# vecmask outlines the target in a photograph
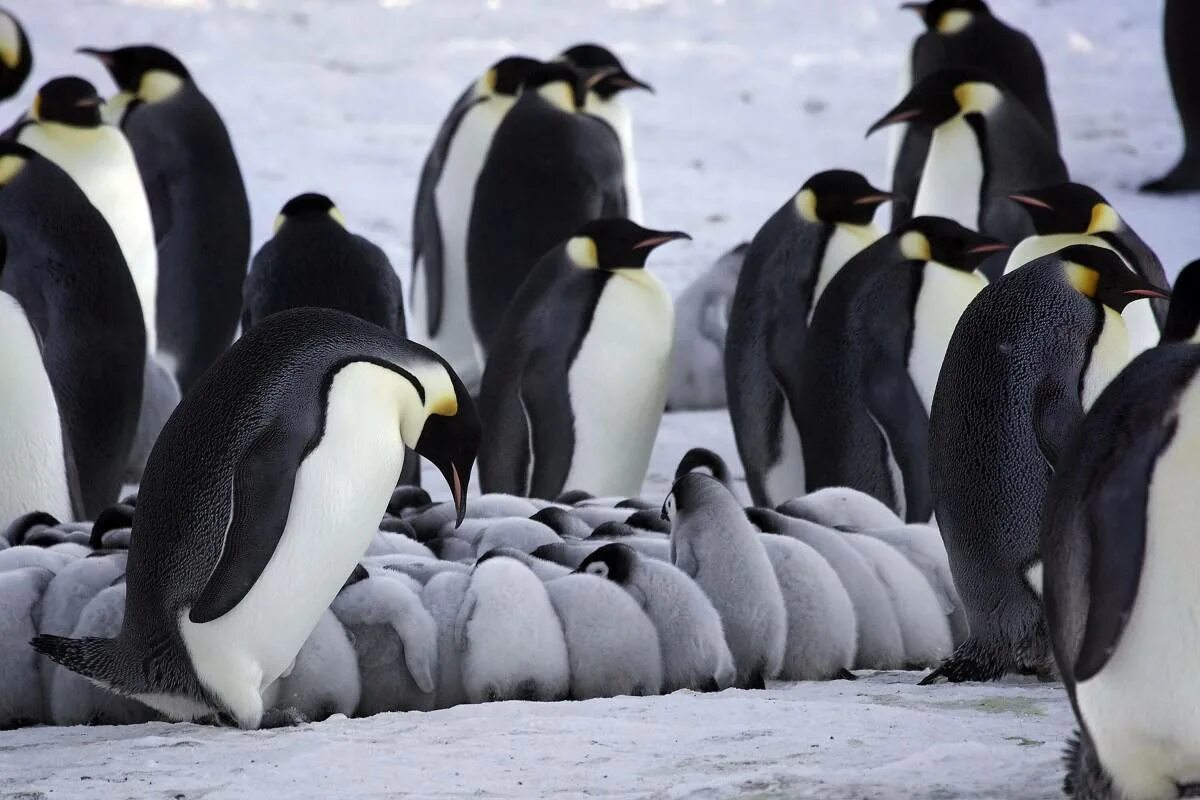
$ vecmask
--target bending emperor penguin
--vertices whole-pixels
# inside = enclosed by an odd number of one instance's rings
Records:
[[[1161,178],[1147,182],[1140,187],[1141,191],[1167,193],[1200,191],[1200,75],[1193,52],[1194,43],[1200,34],[1200,8],[1188,0],[1166,0],[1163,27],[1165,56],[1173,94],[1181,125],[1184,142],[1184,152],[1176,166]]]
[[[1130,360],[1129,336],[1120,313],[1134,298],[1167,296],[1165,291],[1137,276],[1114,251],[1089,245],[1074,245],[1027,264],[983,289],[961,317],[950,341],[934,397],[930,421],[930,470],[935,509],[954,579],[967,614],[971,634],[925,682],[943,677],[953,681],[994,679],[1010,671],[1052,673],[1053,666],[1037,590],[1038,534],[1047,487],[1065,450],[1070,433],[1108,383]]]
[[[916,83],[944,68],[975,67],[991,75],[1027,107],[1053,141],[1057,143],[1057,130],[1048,90],[1044,65],[1034,44],[1028,36],[997,18],[983,0],[932,0],[928,2],[905,2],[900,8],[916,12],[927,29],[915,40],[901,80],[901,97]],[[892,229],[896,228],[912,217],[912,204],[929,147],[930,131],[922,126],[899,125],[893,137],[893,190],[897,195],[892,206]]]
[[[888,193],[872,188],[860,174],[843,170],[833,170],[816,174],[762,226],[747,249],[731,307],[725,343],[725,370],[726,392],[738,450],[746,470],[748,485],[755,504],[773,506],[805,492],[804,463],[796,418],[801,401],[800,374],[810,317],[824,288],[847,261],[881,236],[871,221],[878,206],[889,199]]]
[[[607,122],[616,134],[620,143],[624,165],[624,185],[627,217],[640,225],[644,219],[634,148],[632,115],[620,97],[621,93],[630,89],[641,89],[654,93],[651,85],[633,76],[610,50],[598,44],[586,43],[572,46],[559,55],[560,59],[585,72],[596,71],[602,73],[589,87],[585,100],[584,111]]]
[[[899,104],[869,128],[868,135],[885,126],[903,122],[932,131],[928,153],[919,169],[920,177],[913,199],[912,216],[941,216],[1013,245],[1031,232],[1028,222],[1005,196],[1013,192],[1065,182],[1069,177],[1053,138],[1015,95],[987,73],[970,67],[940,70],[918,82]],[[897,171],[913,168],[897,163]]]
[[[1035,234],[1021,241],[1011,252],[1005,271],[1011,271],[1034,259],[1073,244],[1091,244],[1112,249],[1122,256],[1128,267],[1148,281],[1159,286],[1169,285],[1160,259],[1101,194],[1090,187],[1075,183],[1064,184],[1012,194],[1010,199],[1023,206],[1034,226]],[[1130,331],[1131,345],[1135,354],[1158,344],[1167,309],[1165,300],[1139,299],[1129,304],[1123,314]]]
[[[496,346],[485,371],[479,401],[485,435],[480,452],[480,477],[482,490],[553,499],[565,490],[580,489],[600,495],[635,496],[640,492],[664,407],[673,336],[673,314],[670,296],[659,280],[644,268],[649,254],[660,245],[689,236],[680,232],[648,230],[626,219],[602,219],[588,223],[541,259],[521,288],[494,339]]]
[[[141,483],[128,561],[126,614],[118,637],[75,639],[40,635],[33,646],[56,662],[117,693],[137,699],[175,720],[216,715],[246,728],[258,727],[264,710],[263,693],[289,666],[371,542],[401,470],[405,445],[431,460],[448,480],[460,520],[480,429],[473,404],[461,381],[436,354],[369,323],[326,309],[302,309],[276,314],[241,337],[181,402],[156,443]]]
[[[158,254],[158,278],[155,317],[160,355],[185,393],[232,342],[238,323],[238,310],[250,249],[250,211],[242,174],[223,120],[180,60],[161,48],[141,44],[108,51],[85,47],[78,51],[95,57],[106,67],[120,90],[106,105],[121,115],[119,126],[129,140],[148,200]]]
[[[467,236],[476,185],[498,127],[515,103],[523,80],[543,62],[522,56],[511,56],[501,59],[459,96],[439,128],[422,169],[415,203],[412,232],[412,275],[410,301],[413,338],[444,356],[470,389],[478,386],[482,366],[477,362],[468,295]]]
[[[1200,625],[1195,614],[1200,592],[1196,579],[1195,521],[1200,514],[1200,499],[1195,490],[1200,471],[1200,337],[1163,345],[1140,355],[1102,392],[1065,450],[1049,492],[1041,533],[1046,618],[1057,661],[1079,723],[1079,735],[1068,751],[1067,793],[1078,798],[1170,799],[1196,795],[1200,788],[1200,724],[1194,712],[1200,699],[1193,677],[1200,666]],[[1200,306],[1200,292],[1187,295],[1178,286],[1171,305]]]
[[[928,522],[933,512],[928,479],[928,414],[945,350],[959,317],[987,281],[976,269],[991,253],[1007,247],[945,218],[917,217],[855,256],[831,281],[812,318],[802,364],[803,391],[797,415],[804,452],[807,489],[849,487],[872,495],[909,522]]]
[[[23,27],[14,15],[6,9],[0,8],[0,101],[9,99],[17,94],[32,72],[33,60],[30,44]]]

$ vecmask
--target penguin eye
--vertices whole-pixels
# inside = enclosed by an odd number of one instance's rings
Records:
[[[602,562],[594,562],[587,567],[587,573],[603,578],[607,578],[608,574],[608,566]]]

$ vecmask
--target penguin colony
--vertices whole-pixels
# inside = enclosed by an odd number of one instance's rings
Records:
[[[645,227],[627,91],[652,89],[602,45],[576,44],[548,60],[508,55],[470,82],[446,114],[421,171],[413,219],[410,307],[386,253],[356,233],[328,195],[307,192],[283,203],[272,238],[250,259],[250,215],[237,158],[221,119],[178,57],[152,45],[79,49],[104,65],[117,89],[108,99],[82,77],[51,78],[0,141],[0,410],[0,626],[0,726],[196,719],[249,727],[510,699],[551,700],[764,687],[767,680],[853,679],[853,669],[927,669],[923,685],[1024,673],[1063,681],[1080,726],[1067,751],[1064,791],[1075,798],[1170,798],[1200,794],[1200,639],[1193,520],[1198,513],[1200,261],[1182,269],[1172,295],[1162,263],[1105,197],[1070,178],[1037,48],[980,0],[904,3],[925,25],[904,66],[900,101],[865,130],[891,129],[889,190],[843,167],[810,175],[749,240],[728,253],[675,303],[646,264],[653,250],[687,234]],[[743,507],[720,457],[698,448],[684,456],[665,500],[639,498],[663,409],[728,406],[753,507]],[[1180,164],[1144,189],[1171,193],[1200,187],[1200,103],[1188,52],[1200,23],[1193,2],[1167,0],[1165,46],[1186,143]],[[33,72],[31,45],[17,18],[0,11],[0,100],[13,97]],[[417,485],[420,457],[437,466],[453,499],[437,504]],[[484,495],[466,501],[475,462]],[[874,220],[891,203],[889,227]]]

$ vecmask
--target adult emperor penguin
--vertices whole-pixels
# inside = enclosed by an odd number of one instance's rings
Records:
[[[1200,338],[1164,345],[1139,355],[1102,393],[1065,448],[1049,492],[1041,532],[1046,619],[1059,667],[1081,729],[1068,757],[1067,792],[1078,798],[1118,797],[1140,800],[1193,796],[1200,787],[1200,729],[1195,714],[1197,691],[1190,679],[1200,664],[1194,644],[1200,636],[1195,610],[1197,600],[1194,524],[1200,505],[1195,489],[1200,470],[1196,455],[1200,450]],[[1200,295],[1183,296],[1179,288],[1173,299],[1195,306]]]
[[[475,187],[467,244],[467,260],[471,314],[478,352],[488,357],[508,306],[540,258],[591,219],[625,216],[624,171],[620,142],[609,124],[583,111],[589,86],[606,72],[584,73],[562,62],[543,65],[526,78],[517,101],[497,129]]]
[[[1051,674],[1053,666],[1034,575],[1038,572],[1038,533],[1047,487],[1067,445],[1068,436],[1103,389],[1130,359],[1128,336],[1120,311],[1134,298],[1166,296],[1166,291],[1140,278],[1113,251],[1089,245],[1074,245],[1020,267],[984,289],[962,315],[950,341],[935,394],[930,421],[931,484],[937,517],[953,573],[968,619],[971,635],[927,680],[991,680],[1013,670]]]
[[[470,311],[466,257],[468,227],[474,202],[475,187],[497,129],[514,104],[524,79],[543,62],[523,56],[509,56],[495,63],[457,98],[439,129],[422,168],[415,204],[412,231],[412,277],[410,299],[413,338],[433,349],[447,359],[469,388],[477,386],[482,372],[477,360]]]
[[[41,359],[52,387],[74,461],[82,506],[77,512],[92,520],[119,497],[142,405],[146,353],[145,330],[137,293],[117,242],[104,219],[70,177],[52,161],[15,142],[0,142],[0,228],[7,243],[7,257],[0,279],[0,287],[19,300],[41,344]]]
[[[14,15],[6,9],[0,8],[0,100],[7,100],[18,93],[32,71],[33,59],[29,41],[23,27]]]
[[[914,42],[901,82],[901,95],[907,93],[913,84],[942,69],[953,67],[976,67],[992,75],[1025,105],[1053,140],[1057,141],[1056,125],[1048,91],[1044,66],[1036,47],[1028,36],[997,19],[983,0],[932,0],[928,2],[905,2],[900,8],[918,13],[926,29]],[[893,230],[912,216],[912,204],[929,147],[930,133],[925,127],[901,125],[894,135],[893,190],[897,196],[892,206]]]
[[[796,194],[767,220],[747,249],[731,307],[725,345],[725,376],[728,402],[738,449],[745,468],[750,492],[756,504],[772,506],[805,492],[804,464],[796,417],[802,395],[799,379],[809,320],[819,297],[832,278],[849,259],[881,236],[872,222],[875,211],[890,195],[871,187],[860,174],[843,170],[830,170],[810,177]]]
[[[119,637],[71,639],[45,635],[34,640],[35,647],[53,660],[118,693],[133,697],[177,720],[215,714],[250,729],[259,725],[263,711],[263,690],[284,673],[370,542],[400,473],[405,445],[432,460],[449,482],[460,518],[480,429],[472,401],[458,378],[435,353],[353,317],[321,308],[280,312],[247,333],[209,370],[172,416],[152,452],[140,490],[129,557],[127,614]]]
[[[1067,181],[1067,171],[1053,138],[1014,94],[988,73],[974,68],[950,68],[933,73],[916,84],[900,103],[869,128],[868,135],[883,127],[903,122],[932,131],[928,152],[921,168],[911,214],[947,217],[1012,245],[1032,232],[1029,223],[1005,195],[1028,188],[1052,185]]]
[[[928,414],[945,350],[958,318],[988,281],[975,270],[991,253],[1007,247],[945,218],[918,216],[852,258],[830,283],[812,317],[801,367],[802,393],[796,415],[804,451],[807,489],[846,486],[873,495],[910,522],[928,522],[933,512],[928,480]]]
[[[112,76],[120,92],[108,103],[122,114],[119,124],[133,151],[149,203],[158,255],[158,278],[155,314],[159,352],[185,393],[232,341],[238,324],[237,311],[250,252],[250,213],[244,182],[230,138],[221,117],[180,60],[160,47],[141,45],[108,50],[83,48],[78,51],[98,58]]]
[[[560,59],[583,71],[599,73],[598,78],[588,88],[583,111],[607,122],[616,134],[620,143],[624,165],[624,186],[627,218],[642,224],[644,217],[634,149],[632,115],[620,96],[628,89],[642,89],[653,93],[653,86],[633,76],[610,50],[599,44],[585,43],[572,46],[559,55]]]
[[[1181,125],[1184,142],[1184,152],[1176,166],[1161,178],[1147,182],[1140,187],[1142,191],[1164,193],[1194,191],[1200,190],[1200,79],[1193,55],[1193,45],[1200,33],[1200,8],[1187,0],[1166,0],[1163,27],[1165,56],[1173,94]]]
[[[588,223],[540,260],[515,298],[494,338],[497,345],[484,373],[479,408],[486,434],[480,450],[480,480],[484,492],[499,491],[550,499],[567,489],[583,489],[603,495],[633,496],[639,492],[648,467],[651,448],[664,408],[673,332],[671,298],[661,283],[643,267],[649,254],[663,243],[689,237],[679,232],[648,230],[626,219],[606,218]]]
[[[1099,192],[1083,184],[1065,183],[1049,187],[1024,191],[1010,195],[1010,199],[1023,206],[1033,223],[1035,234],[1020,241],[1010,254],[1005,270],[1010,271],[1034,259],[1073,244],[1091,244],[1112,249],[1119,253],[1130,268],[1154,285],[1167,286],[1168,281],[1159,258]],[[1166,301],[1146,299],[1132,302],[1122,314],[1130,330],[1131,345],[1136,354],[1158,343],[1167,308]]]

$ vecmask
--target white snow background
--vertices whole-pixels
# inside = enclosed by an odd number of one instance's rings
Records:
[[[412,197],[428,143],[453,99],[489,62],[515,51],[546,57],[575,42],[593,40],[609,45],[657,94],[630,93],[648,225],[690,231],[696,241],[663,247],[649,265],[677,293],[718,255],[753,232],[812,172],[831,167],[856,168],[884,187],[885,135],[863,141],[863,132],[896,100],[898,68],[920,24],[888,0],[7,0],[27,28],[35,53],[35,73],[20,97],[1,110],[6,122],[28,104],[40,83],[62,73],[84,74],[107,94],[113,86],[93,60],[73,54],[74,47],[154,42],[178,53],[226,119],[249,186],[256,248],[268,235],[277,209],[295,193],[313,189],[333,196],[354,229],[382,245],[407,281]],[[917,688],[914,673],[883,673],[852,682],[779,684],[764,692],[734,691],[551,704],[501,703],[250,732],[185,725],[29,729],[0,733],[0,798],[125,798],[574,797],[1052,798],[1060,796],[1059,754],[1073,721],[1061,687],[1013,679],[995,684]],[[1181,143],[1161,52],[1161,3],[1156,0],[991,0],[996,14],[1033,36],[1045,61],[1071,176],[1100,190],[1160,255],[1170,276],[1200,252],[1200,198],[1140,196],[1134,187],[1173,165]],[[727,416],[714,413],[668,415],[657,444],[645,495],[662,498],[679,455],[695,444],[719,450],[740,475]],[[440,478],[427,471],[425,485],[444,496]]]

